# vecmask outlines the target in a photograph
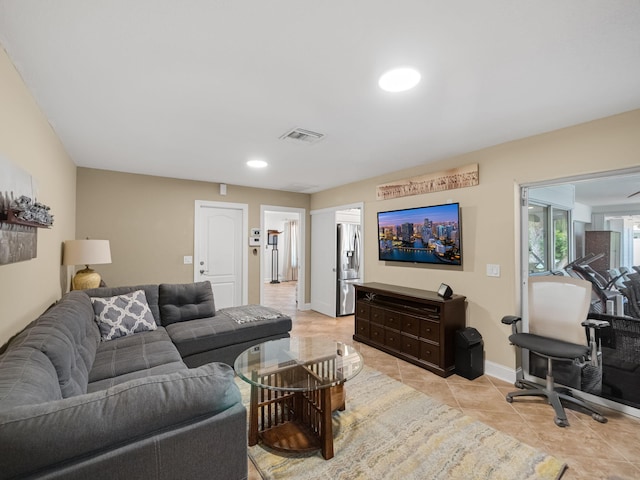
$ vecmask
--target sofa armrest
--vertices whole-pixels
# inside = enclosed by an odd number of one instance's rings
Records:
[[[58,464],[141,439],[160,431],[178,427],[212,416],[242,402],[240,393],[234,382],[233,370],[224,364],[208,364],[198,368],[134,380],[100,391],[36,405],[21,406],[0,412],[0,472],[9,477],[27,474]]]

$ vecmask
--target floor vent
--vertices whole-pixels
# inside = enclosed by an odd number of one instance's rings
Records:
[[[279,137],[280,139],[297,143],[306,144],[312,144],[317,142],[326,136],[323,134],[299,128],[294,128],[286,133]]]

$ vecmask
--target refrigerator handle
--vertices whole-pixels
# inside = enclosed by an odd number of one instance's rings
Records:
[[[360,265],[360,232],[359,227],[356,227],[354,235],[354,265],[359,277]]]

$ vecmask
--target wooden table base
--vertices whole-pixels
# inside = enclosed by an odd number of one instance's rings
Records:
[[[345,392],[343,384],[334,387],[304,392],[287,392],[267,390],[252,384],[251,391],[249,426],[249,446],[257,445],[259,439],[267,446],[280,451],[310,451],[320,449],[324,458],[329,459],[334,456],[332,422],[331,415],[333,410],[345,410]]]

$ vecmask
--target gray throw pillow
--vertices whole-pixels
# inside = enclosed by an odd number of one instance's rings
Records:
[[[91,297],[91,300],[95,315],[95,320],[98,324],[102,340],[106,341],[144,331],[156,330],[157,326],[148,304],[144,290],[137,290],[127,294],[108,297]]]

